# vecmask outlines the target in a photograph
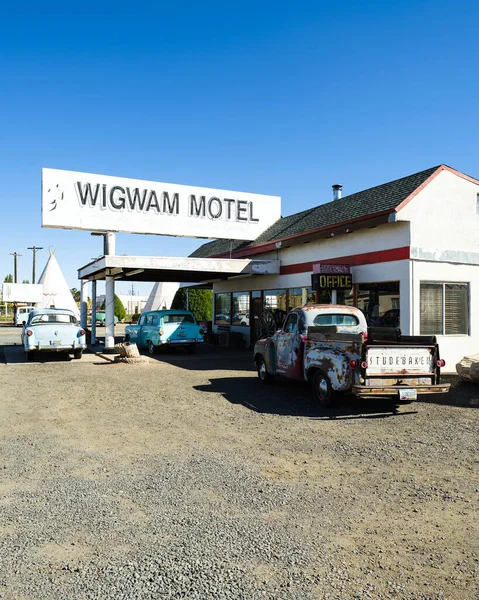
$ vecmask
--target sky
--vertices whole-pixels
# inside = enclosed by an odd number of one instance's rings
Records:
[[[41,169],[50,168],[281,196],[283,216],[332,200],[331,184],[343,184],[343,196],[444,163],[479,178],[479,45],[476,40],[479,5],[476,1],[330,2],[177,2],[108,3],[24,2],[17,8],[2,8],[2,34],[0,38],[0,197],[1,206],[0,277],[13,273],[13,252],[18,252],[18,280],[32,279],[32,245],[44,247],[37,254],[37,279],[46,263],[49,249],[56,249],[56,256],[69,285],[78,288],[77,269],[102,254],[102,240],[86,231],[41,228]],[[193,238],[116,234],[116,253],[130,255],[187,256],[205,241]],[[148,294],[153,284],[133,284],[135,293]],[[131,292],[131,284],[116,283],[119,294]]]

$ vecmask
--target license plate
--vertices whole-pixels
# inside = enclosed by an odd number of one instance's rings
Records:
[[[417,400],[417,390],[413,389],[400,389],[399,392],[399,399],[402,400]]]
[[[52,346],[60,346],[61,344],[61,340],[54,340],[50,342]]]

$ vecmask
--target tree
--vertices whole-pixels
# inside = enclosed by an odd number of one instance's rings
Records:
[[[176,293],[171,306],[172,309],[187,310],[187,303],[189,307],[189,310],[193,313],[197,321],[212,321],[212,290],[192,288],[180,288]],[[188,293],[188,304],[187,301],[187,291]]]
[[[28,279],[24,279],[23,281],[22,279],[22,284],[28,284],[30,283]]]
[[[71,288],[70,292],[71,292],[74,299],[76,303],[80,302],[80,291],[76,288]]]
[[[126,311],[122,302],[119,297],[115,294],[114,299],[114,315],[119,319],[117,320],[122,321],[125,319],[126,315]],[[106,301],[104,300],[100,308],[103,312],[105,310],[106,306]]]

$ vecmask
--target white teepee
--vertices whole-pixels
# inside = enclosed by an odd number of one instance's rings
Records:
[[[159,282],[155,283],[143,310],[143,312],[154,310],[166,309],[170,309],[173,299],[180,285],[176,282]]]
[[[63,308],[72,310],[79,317],[79,310],[75,302],[71,292],[58,263],[54,255],[54,251],[52,251],[38,282],[43,285],[43,294],[42,301],[36,304],[36,308]]]

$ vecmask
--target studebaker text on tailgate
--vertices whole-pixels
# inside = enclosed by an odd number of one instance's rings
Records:
[[[379,348],[370,347],[368,350],[368,358],[367,362],[368,366],[368,374],[399,372],[405,369],[409,372],[414,373],[418,373],[431,372],[433,367],[433,361],[431,353],[428,348],[391,348],[377,347]]]

